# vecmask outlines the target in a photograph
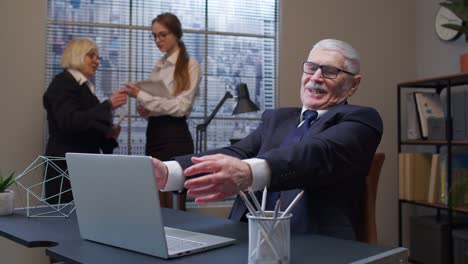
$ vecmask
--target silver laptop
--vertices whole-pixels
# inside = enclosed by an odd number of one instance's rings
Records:
[[[70,176],[80,234],[82,238],[155,256],[163,258],[171,258],[190,254],[234,243],[234,239],[164,227],[151,157],[137,156],[67,153],[66,158]]]

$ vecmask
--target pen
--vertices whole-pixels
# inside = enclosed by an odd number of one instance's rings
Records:
[[[267,187],[265,186],[263,190],[262,197],[262,202],[261,207],[262,211],[265,211],[266,203],[267,191]]]
[[[276,222],[279,210],[281,202],[281,199],[278,199],[275,206],[273,218],[275,221]]]
[[[249,212],[254,216],[258,216],[258,214],[257,214],[255,209],[248,199],[244,192],[240,191],[238,193],[240,197],[241,197],[245,204]]]
[[[282,214],[281,217],[283,217],[287,215],[293,208],[298,202],[302,197],[304,193],[304,191],[301,191],[294,199],[287,208]]]
[[[277,228],[278,224],[277,225],[278,219],[278,214],[280,210],[281,206],[281,199],[278,199],[276,203],[273,217],[273,221],[270,230],[269,237],[271,237],[271,233]],[[278,231],[278,236],[282,241],[284,238],[283,230],[281,229],[279,230]]]
[[[258,210],[259,214],[264,217],[265,216],[264,212],[261,207],[261,206],[258,201],[255,195],[250,187],[247,190],[247,191],[253,202],[255,206]]]

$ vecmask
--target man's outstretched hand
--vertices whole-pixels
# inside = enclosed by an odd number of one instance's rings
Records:
[[[197,203],[202,203],[220,201],[228,197],[235,195],[240,191],[246,189],[252,185],[252,173],[249,165],[241,160],[233,157],[221,154],[216,154],[199,157],[192,157],[193,165],[184,171],[184,175],[187,177],[202,173],[207,175],[187,180],[184,185],[188,192],[187,191],[188,196],[193,197]]]

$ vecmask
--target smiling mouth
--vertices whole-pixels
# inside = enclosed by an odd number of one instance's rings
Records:
[[[318,87],[308,88],[306,86],[306,88],[310,93],[315,94],[326,94],[327,92],[326,90]]]

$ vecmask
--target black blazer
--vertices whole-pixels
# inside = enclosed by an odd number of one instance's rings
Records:
[[[356,223],[358,219],[360,198],[365,186],[365,179],[371,164],[375,152],[380,142],[383,130],[382,120],[378,114],[373,108],[344,104],[332,108],[326,113],[313,123],[300,142],[286,146],[280,147],[282,142],[289,132],[298,126],[301,108],[285,108],[265,111],[262,116],[262,122],[258,128],[248,136],[234,145],[225,148],[207,152],[202,154],[222,153],[244,159],[255,157],[265,159],[268,163],[271,170],[271,176],[269,190],[276,191],[295,189],[302,189],[306,191],[301,203],[292,210],[294,222],[291,226],[293,232],[309,232],[354,240]],[[240,220],[246,212],[246,208],[242,200],[237,197],[230,214],[231,219]],[[184,169],[191,165],[190,156],[176,157]]]
[[[66,152],[97,153],[101,150],[105,153],[112,153],[113,148],[118,146],[117,142],[111,138],[106,138],[106,135],[112,131],[112,115],[110,103],[107,100],[101,103],[95,95],[93,95],[86,84],[80,85],[69,72],[65,70],[54,78],[43,97],[43,103],[47,113],[49,133],[49,137],[46,149],[46,155],[51,156],[64,156]]]

